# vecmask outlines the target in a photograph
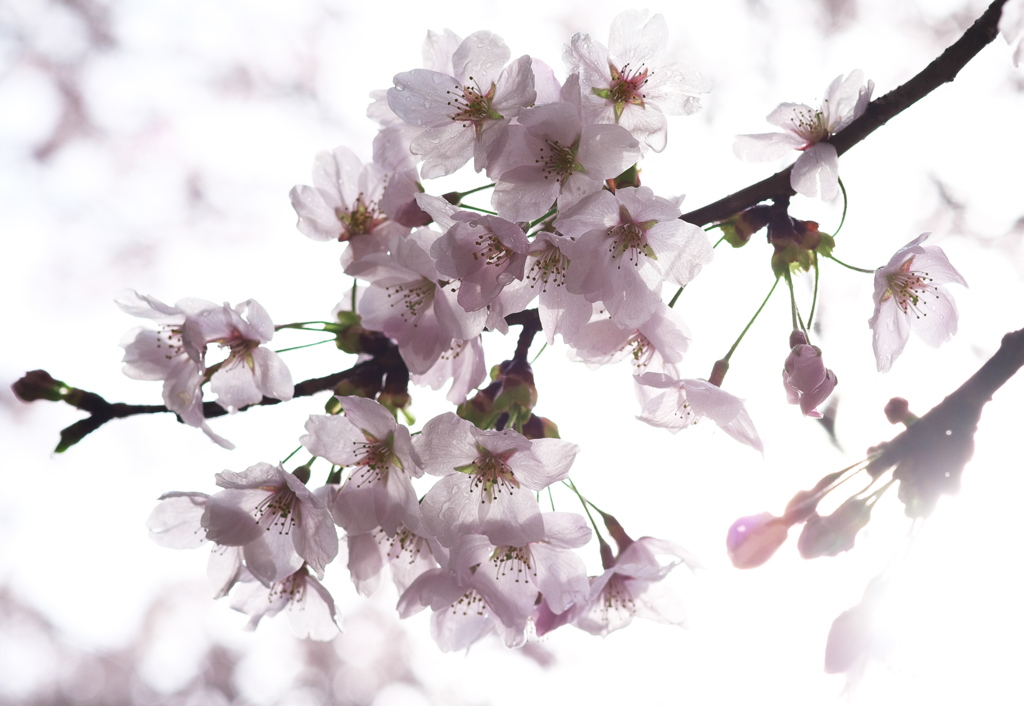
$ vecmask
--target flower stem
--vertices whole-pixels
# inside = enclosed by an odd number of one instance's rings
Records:
[[[275,350],[276,353],[282,353],[291,351],[310,347],[320,345],[324,343],[332,342],[336,340],[335,338],[329,338],[331,339],[326,339],[312,343],[289,347],[288,348],[280,349]]]
[[[835,238],[843,227],[847,213],[848,201],[847,192],[841,178],[839,178],[838,182],[843,198],[843,208],[840,222],[836,229],[832,234],[832,237]]]
[[[597,524],[591,514],[589,507],[592,503],[582,496],[571,479],[567,479],[562,482],[574,492],[579,499],[599,541],[603,543],[604,541]]]
[[[777,276],[770,290],[761,304],[753,316],[722,360],[727,363],[756,319],[765,307],[777,286],[779,279]]]
[[[830,254],[825,257],[827,257],[841,266],[851,270],[868,274],[874,274],[876,270],[872,270],[856,267],[848,264],[840,260],[833,255]]]
[[[684,286],[680,286],[668,304],[669,309],[670,308],[674,307],[675,304],[685,288],[685,284]]]
[[[820,271],[817,253],[813,253],[814,261],[814,286],[811,307],[807,322],[808,328],[812,326],[818,296],[820,275]]]

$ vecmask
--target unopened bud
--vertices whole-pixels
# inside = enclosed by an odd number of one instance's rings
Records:
[[[12,385],[12,390],[18,398],[24,402],[31,402],[43,399],[50,401],[61,401],[71,389],[63,382],[52,378],[46,370],[35,370],[27,373]]]
[[[755,568],[767,562],[786,540],[791,523],[787,519],[776,517],[766,512],[757,515],[740,518],[730,527],[726,542],[728,555],[734,567],[741,569]]]

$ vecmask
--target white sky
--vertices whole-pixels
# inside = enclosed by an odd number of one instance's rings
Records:
[[[495,30],[514,52],[541,57],[562,76],[561,45],[577,30],[604,40],[619,4],[522,1],[510,4],[181,2],[125,3],[115,12],[122,50],[91,58],[82,75],[100,140],[78,140],[41,165],[29,153],[50,131],[57,100],[37,65],[9,62],[0,82],[0,245],[3,249],[0,307],[6,330],[0,361],[4,492],[0,494],[0,580],[41,609],[83,646],[117,644],[132,632],[149,598],[169,581],[203,585],[206,554],[164,551],[148,541],[142,524],[158,495],[168,490],[213,490],[213,473],[281,458],[293,449],[306,415],[322,410],[322,397],[213,422],[216,430],[239,445],[231,454],[213,446],[200,432],[160,419],[137,418],[110,424],[62,457],[49,456],[59,430],[79,417],[73,410],[41,403],[21,407],[6,390],[24,371],[37,368],[115,401],[158,402],[159,385],[133,382],[121,376],[119,338],[137,324],[111,303],[118,291],[131,287],[169,302],[188,296],[236,302],[255,297],[278,323],[325,317],[345,291],[334,246],[309,241],[296,231],[287,192],[294,183],[308,183],[315,152],[343,143],[368,159],[374,127],[364,116],[368,91],[389,87],[392,74],[417,67],[426,29]],[[731,570],[724,552],[725,530],[739,515],[781,510],[790,496],[895,433],[880,414],[885,399],[900,394],[921,414],[955,388],[995,350],[1002,334],[1019,326],[1021,252],[1011,228],[1021,214],[1022,74],[1012,72],[1007,48],[999,39],[947,85],[840,160],[851,203],[836,255],[852,264],[875,268],[919,233],[930,229],[971,286],[953,291],[962,315],[959,337],[937,353],[914,338],[889,376],[876,376],[870,348],[871,278],[824,267],[820,347],[839,378],[839,436],[846,454],[829,447],[816,425],[785,404],[778,373],[788,349],[788,307],[780,291],[735,357],[725,388],[744,398],[767,446],[763,459],[707,425],[674,435],[639,424],[627,364],[594,372],[564,363],[564,349],[547,350],[535,366],[542,413],[582,448],[571,476],[584,493],[623,522],[630,534],[672,538],[698,554],[706,566],[696,577],[674,577],[693,624],[688,631],[640,622],[603,640],[566,628],[545,639],[559,666],[545,671],[489,640],[464,655],[441,655],[430,644],[425,616],[409,622],[416,644],[412,665],[424,680],[465,700],[501,704],[550,701],[723,704],[836,702],[844,682],[821,674],[823,644],[832,618],[850,606],[896,551],[908,527],[893,496],[881,503],[854,553],[803,563],[790,543],[762,570]],[[775,165],[744,165],[731,156],[734,133],[768,131],[764,116],[780,101],[814,102],[835,75],[861,67],[881,95],[912,76],[958,34],[983,3],[863,1],[834,35],[821,36],[819,2],[649,3],[669,19],[676,56],[711,74],[716,86],[700,115],[670,121],[669,150],[644,162],[644,182],[663,195],[687,194],[686,206],[697,207],[771,173]],[[865,679],[857,704],[1003,702],[1016,688],[1023,622],[1016,536],[1022,485],[1018,450],[1020,381],[1013,380],[986,410],[960,498],[943,502],[917,542],[902,585],[886,606],[893,653]],[[721,251],[679,302],[695,338],[684,367],[688,377],[707,377],[772,283],[761,233],[745,250]],[[214,602],[195,618],[253,653],[250,686],[256,702],[273,698],[283,618],[243,635],[243,617]],[[76,57],[75,32],[61,11],[35,14],[43,3],[21,0],[7,9],[51,56]],[[192,639],[178,628],[147,676],[170,686]],[[287,358],[297,380],[347,367],[328,351],[313,349]],[[30,657],[11,648],[0,625],[0,684],[31,672]],[[839,208],[794,200],[794,213],[834,230]],[[340,564],[327,574],[344,613],[359,604]],[[442,397],[425,390],[413,402],[421,422],[444,409]],[[966,209],[955,217],[942,208],[930,179],[940,180]],[[373,643],[373,632],[356,628],[341,637],[355,652]],[[514,349],[511,339],[492,343],[489,365]],[[183,186],[190,178],[203,192],[191,205]],[[456,182],[471,187],[481,182],[469,171]],[[6,36],[0,66],[15,56]]]

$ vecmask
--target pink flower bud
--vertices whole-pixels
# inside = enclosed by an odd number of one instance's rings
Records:
[[[735,567],[741,569],[755,568],[765,563],[786,540],[791,523],[785,519],[776,517],[766,512],[757,515],[740,518],[730,527],[726,542],[729,558]]]
[[[784,364],[783,381],[787,393],[788,401],[792,404],[799,404],[803,415],[821,419],[821,414],[816,408],[825,401],[837,385],[837,377],[832,371],[825,368],[820,348],[808,345],[806,337],[800,331],[794,331],[790,338],[791,351]]]

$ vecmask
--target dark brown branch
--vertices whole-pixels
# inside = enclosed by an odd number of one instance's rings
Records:
[[[1024,329],[1005,334],[997,352],[969,379],[921,418],[911,423],[906,430],[879,448],[880,453],[867,467],[869,474],[876,478],[894,466],[893,478],[900,481],[900,495],[910,516],[923,517],[929,515],[940,494],[953,494],[958,490],[963,468],[973,454],[975,432],[984,407],[991,399],[994,393],[1024,366]]]
[[[864,114],[830,140],[840,155],[846,152],[888,121],[945,83],[953,81],[961,69],[998,35],[998,24],[1002,7],[1006,0],[995,0],[982,15],[959,39],[919,73],[901,86],[871,102]],[[682,219],[699,226],[724,220],[763,201],[790,196],[796,193],[789,184],[792,166],[763,180],[712,203],[683,215]]]

